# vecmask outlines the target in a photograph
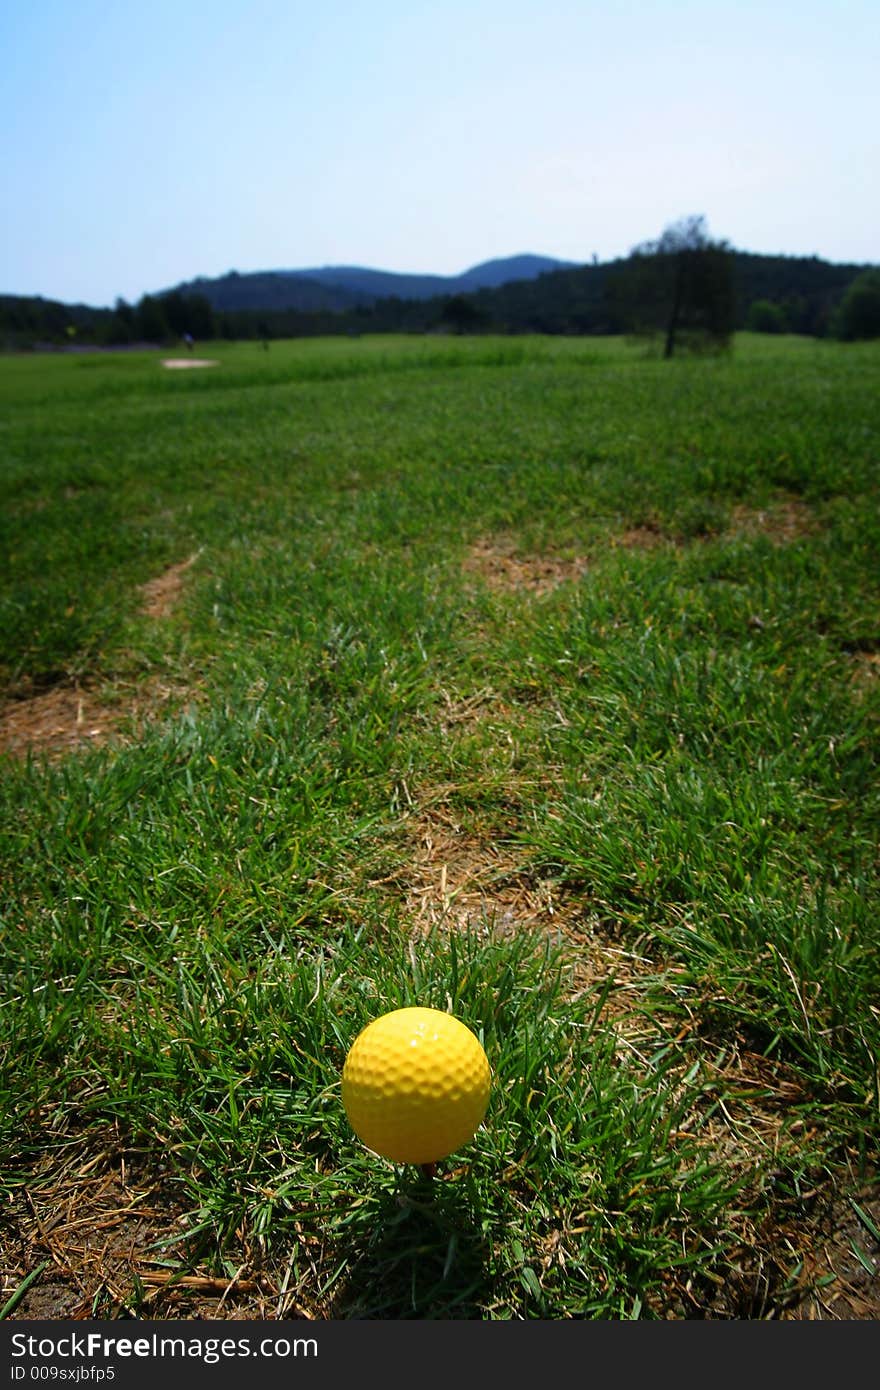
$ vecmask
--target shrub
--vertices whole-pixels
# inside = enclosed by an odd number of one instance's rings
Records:
[[[747,331],[762,333],[786,333],[789,329],[787,316],[783,308],[777,303],[764,299],[754,300],[749,309],[746,322]]]
[[[880,269],[869,269],[860,274],[850,285],[844,295],[834,323],[834,331],[836,336],[845,340],[866,339],[880,337]]]

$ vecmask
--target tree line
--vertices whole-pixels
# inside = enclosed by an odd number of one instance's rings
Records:
[[[579,335],[631,334],[653,341],[667,358],[680,351],[723,351],[736,330],[830,336],[846,340],[880,337],[880,268],[834,265],[815,258],[771,257],[739,252],[709,235],[704,217],[691,215],[667,227],[656,240],[644,242],[616,261],[545,273],[533,279],[469,293],[418,300],[391,297],[345,309],[216,309],[207,293],[170,292],[143,296],[135,305],[118,298],[111,310],[66,304],[37,297],[0,296],[0,346],[10,349],[47,346],[116,347],[218,339],[239,340],[375,333],[537,333]]]

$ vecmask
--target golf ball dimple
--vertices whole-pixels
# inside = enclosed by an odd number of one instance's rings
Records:
[[[471,1030],[453,1015],[431,1008],[411,1007],[388,1012],[366,1026],[351,1045],[342,1073],[342,1101],[353,1130],[367,1148],[395,1162],[425,1164],[444,1158],[472,1139],[487,1109],[492,1077],[484,1048]]]

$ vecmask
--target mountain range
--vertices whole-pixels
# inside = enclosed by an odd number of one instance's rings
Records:
[[[230,271],[218,277],[199,276],[158,294],[203,295],[217,312],[280,310],[317,311],[343,311],[393,298],[410,301],[472,293],[516,282],[533,280],[546,273],[575,268],[575,263],[539,255],[524,254],[489,260],[453,276],[399,273],[356,266],[326,266],[308,269],[247,272]]]
[[[522,255],[482,262],[456,276],[403,274],[357,266],[332,266],[196,277],[167,290],[144,295],[136,306],[119,299],[113,309],[66,304],[40,297],[0,295],[0,351],[40,345],[117,346],[178,340],[188,333],[195,338],[264,339],[326,334],[472,332],[602,335],[627,332],[627,319],[615,305],[614,283],[627,261],[572,263],[544,256]],[[760,331],[780,331],[817,336],[829,334],[845,292],[867,265],[830,263],[819,258],[761,254],[731,250],[736,329],[765,325]]]

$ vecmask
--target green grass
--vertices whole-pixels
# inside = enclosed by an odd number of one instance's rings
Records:
[[[820,1283],[820,1217],[852,1199],[861,1211],[865,1276],[875,1259],[880,969],[877,941],[880,351],[875,347],[741,336],[729,360],[656,362],[615,340],[369,339],[212,347],[210,370],[164,373],[157,352],[0,359],[1,676],[9,714],[42,692],[73,687],[113,712],[119,737],[92,747],[0,755],[0,1098],[0,1171],[10,1217],[8,1316],[30,1316],[59,1262],[31,1278],[51,1249],[32,1223],[51,1230],[75,1171],[86,1207],[96,1178],[129,1172],[154,1207],[147,1246],[76,1286],[95,1315],[195,1316],[188,1274],[228,1280],[240,1310],[328,1317],[521,1319],[781,1316]],[[482,1037],[495,1077],[489,1112],[473,1144],[442,1165],[434,1182],[368,1154],[349,1131],[338,1087],[347,1047],[370,1018],[406,1002],[451,1009]],[[452,902],[427,931],[417,911],[426,836],[447,825]],[[140,585],[194,556],[171,616],[145,615]],[[556,587],[528,587],[534,559],[555,565]],[[483,900],[462,887],[465,857]]]

